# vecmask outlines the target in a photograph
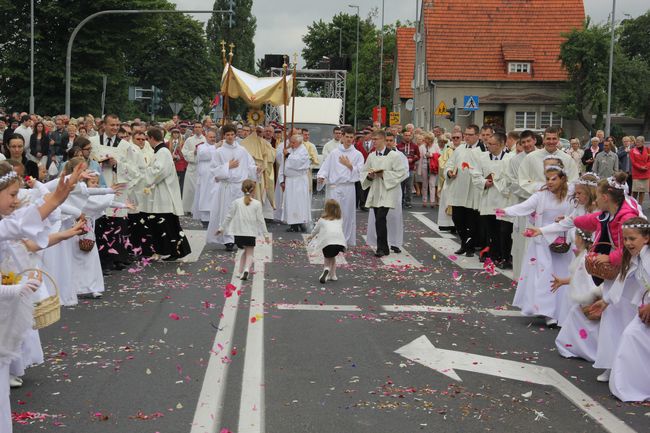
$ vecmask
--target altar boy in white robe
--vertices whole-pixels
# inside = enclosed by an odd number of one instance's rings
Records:
[[[210,129],[206,134],[206,142],[198,146],[196,154],[197,164],[197,178],[194,202],[192,209],[192,213],[193,219],[201,221],[205,226],[209,221],[213,198],[213,193],[216,186],[211,166],[213,158],[217,149],[216,139],[217,139],[216,131]]]
[[[478,208],[482,224],[487,227],[488,243],[490,248],[489,256],[496,266],[503,269],[512,269],[511,253],[513,225],[510,218],[506,217],[496,218],[495,209],[500,209],[508,206],[510,194],[506,173],[509,161],[513,157],[513,153],[508,153],[505,147],[506,135],[500,132],[495,132],[487,141],[488,152],[481,152],[476,159],[476,166],[471,169],[472,179],[473,184],[480,190],[479,203]]]
[[[348,248],[356,245],[356,192],[355,183],[359,181],[364,162],[363,156],[354,146],[355,133],[353,127],[345,126],[343,130],[342,142],[329,153],[318,172],[317,177],[319,185],[325,183],[327,187],[326,199],[334,199],[339,203],[342,213],[343,228]]]
[[[195,122],[193,126],[193,135],[187,138],[181,151],[184,158],[188,163],[186,171],[182,194],[182,202],[184,213],[191,213],[195,195],[197,179],[197,146],[205,142],[205,138],[203,134],[203,127],[201,122]]]
[[[372,209],[375,217],[375,228],[377,236],[377,242],[376,257],[381,257],[389,254],[387,226],[386,221],[389,210],[396,206],[396,196],[401,189],[401,182],[408,177],[408,170],[403,160],[396,151],[387,151],[386,146],[386,132],[379,130],[373,133],[373,139],[375,151],[369,154],[361,173],[361,180],[362,188],[369,190],[365,206]]]
[[[282,221],[290,226],[287,231],[292,232],[306,232],[305,224],[311,221],[311,196],[309,188],[310,179],[307,174],[311,166],[310,158],[307,150],[303,144],[303,137],[300,133],[290,136],[289,146],[284,149],[284,162],[279,173],[280,186],[284,189]]]
[[[221,227],[231,205],[235,200],[243,196],[242,183],[245,179],[257,180],[257,167],[253,158],[243,147],[236,142],[236,129],[233,125],[229,124],[222,127],[223,144],[214,153],[211,164],[211,174],[216,184],[212,199],[212,204],[207,232],[206,243],[211,244],[225,244],[227,251],[234,251],[234,236],[222,233],[217,236],[217,231]]]

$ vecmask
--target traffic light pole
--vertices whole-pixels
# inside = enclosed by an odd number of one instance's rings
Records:
[[[218,13],[225,14],[229,14],[232,22],[232,16],[234,12],[231,1],[229,10],[164,10],[160,9],[144,10],[110,10],[100,11],[90,15],[81,21],[74,29],[68,42],[66,57],[66,69],[65,92],[65,114],[69,117],[71,113],[70,107],[71,95],[71,69],[72,47],[75,39],[78,33],[85,24],[97,17],[105,15],[126,14],[130,15],[135,14],[144,14],[148,13],[159,14],[190,13],[208,13],[213,14]]]

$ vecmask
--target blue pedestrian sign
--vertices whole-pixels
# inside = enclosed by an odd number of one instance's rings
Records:
[[[478,111],[479,109],[479,97],[477,96],[464,96],[464,100],[463,109],[466,111]]]

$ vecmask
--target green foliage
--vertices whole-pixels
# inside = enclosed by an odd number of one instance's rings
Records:
[[[306,35],[302,38],[306,46],[301,53],[307,68],[317,68],[322,58],[338,56],[339,48],[339,36],[341,36],[341,47],[342,55],[351,59],[352,67],[347,76],[346,119],[350,124],[354,117],[354,96],[356,56],[357,16],[344,13],[340,13],[332,18],[332,22],[316,21],[309,26]],[[380,31],[373,23],[371,15],[359,22],[359,87],[357,117],[361,119],[371,119],[372,109],[378,103],[380,55]],[[395,28],[387,25],[384,30],[384,53],[382,99],[384,105],[390,104],[390,96],[392,76],[392,69],[395,46]],[[307,86],[310,91],[318,91],[319,86]]]
[[[635,19],[624,20],[621,24],[619,43],[623,52],[630,58],[630,64],[626,72],[634,76],[637,83],[637,87],[631,89],[626,103],[627,111],[632,115],[643,116],[644,122],[643,135],[647,136],[650,135],[650,10]]]
[[[184,116],[193,116],[190,100],[197,95],[210,102],[218,88],[217,58],[209,55],[205,33],[199,22],[181,14],[119,14],[96,17],[80,30],[73,45],[72,64],[71,115],[77,116],[89,113],[100,114],[103,75],[107,75],[106,112],[113,112],[123,117],[145,116],[144,104],[129,102],[127,98],[129,85],[148,87],[155,85],[163,90],[163,103],[159,115],[170,116],[169,102],[185,103]],[[139,9],[175,9],[169,0],[96,0],[92,2],[81,2],[74,0],[61,0],[55,1],[35,0],[35,112],[43,114],[58,114],[64,111],[65,56],[69,38],[76,25],[87,16],[102,10]],[[3,17],[3,24],[0,28],[0,77],[0,102],[10,110],[27,111],[29,104],[29,40],[30,2],[26,0],[0,0],[0,13]]]

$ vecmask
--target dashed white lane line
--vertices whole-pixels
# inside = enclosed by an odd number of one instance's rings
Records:
[[[185,230],[183,231],[191,247],[191,253],[180,261],[186,263],[192,263],[198,261],[199,258],[206,244],[206,239],[207,231],[203,230]]]
[[[408,266],[416,268],[422,267],[422,264],[415,258],[406,250],[402,246],[401,253],[396,253],[392,252],[387,256],[381,257],[381,260],[385,266],[391,266],[389,267],[400,266]],[[366,241],[366,234],[361,237]]]
[[[432,220],[425,216],[426,213],[422,212],[410,212],[415,218],[421,222],[426,226],[438,234],[443,238],[451,239],[455,239],[457,237],[454,235],[440,230],[438,225]]]
[[[239,276],[235,271],[238,265],[242,251],[237,251],[232,277],[230,282],[235,288],[234,293],[225,301],[210,355],[209,360],[198,401],[190,433],[212,433],[217,431],[221,423],[228,367],[230,363],[225,357],[231,357],[233,338],[240,297],[236,292],[241,286]]]
[[[458,307],[437,306],[417,305],[383,305],[382,308],[383,310],[391,312],[422,312],[450,314],[464,314],[468,312],[465,309]]]
[[[324,264],[324,257],[322,251],[310,247],[309,243],[306,240],[309,235],[303,233],[303,242],[305,246],[310,264]],[[337,254],[336,261],[337,265],[347,265],[348,263],[345,258],[344,254]]]
[[[309,311],[361,311],[360,307],[353,305],[347,305],[305,304],[276,304],[275,307],[279,310]]]
[[[256,260],[251,294],[249,319],[246,339],[245,354],[240,404],[238,433],[261,433],[265,431],[264,366],[264,287],[265,265],[262,260]]]
[[[506,310],[492,309],[488,309],[484,311],[486,311],[494,316],[499,317],[526,317],[518,310]]]
[[[254,252],[254,261],[257,262],[267,263],[271,263],[273,258],[273,250],[272,245],[273,241],[273,237],[272,233],[269,233],[269,238],[270,242],[266,243],[263,237],[258,237]]]

